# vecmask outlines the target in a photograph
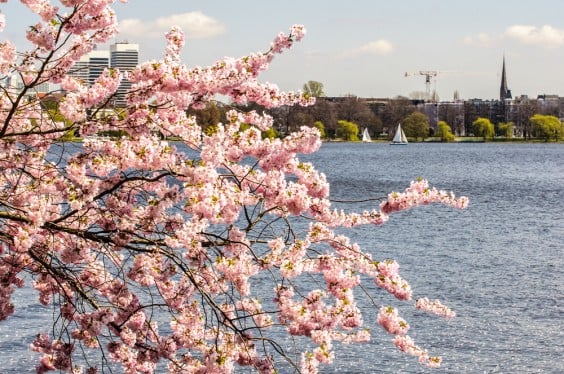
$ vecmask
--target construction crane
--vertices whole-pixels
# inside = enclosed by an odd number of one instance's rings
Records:
[[[409,72],[405,72],[405,77],[417,75],[421,75],[425,77],[425,84],[426,88],[425,93],[425,100],[432,100],[431,93],[431,80],[436,77],[440,74],[446,74],[469,75],[490,75],[493,73],[486,71],[468,71],[446,70],[440,70],[442,71],[434,70],[419,70],[421,71]]]
[[[408,77],[414,75],[421,75],[425,76],[425,82],[426,88],[425,93],[426,95],[425,97],[428,101],[431,97],[430,89],[431,83],[431,79],[432,77],[436,77],[439,73],[442,73],[439,71],[427,70],[420,70],[422,71],[414,72],[406,72],[404,77]]]

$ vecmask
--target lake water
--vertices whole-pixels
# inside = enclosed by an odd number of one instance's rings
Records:
[[[470,205],[464,212],[441,206],[427,206],[396,214],[383,226],[363,226],[347,232],[377,259],[394,258],[399,262],[401,275],[411,283],[415,297],[439,298],[456,311],[457,317],[449,321],[431,317],[425,318],[407,304],[402,307],[402,313],[411,325],[410,335],[432,355],[441,355],[444,359],[441,369],[429,370],[419,365],[414,358],[401,353],[391,345],[391,337],[376,327],[370,344],[346,346],[339,352],[334,365],[322,368],[324,373],[416,373],[423,372],[446,373],[563,373],[564,367],[564,144],[410,144],[406,147],[384,144],[325,143],[317,154],[301,158],[313,161],[319,170],[325,172],[331,184],[332,199],[350,200],[384,196],[392,190],[401,191],[416,177],[428,178],[431,185],[470,197]],[[27,348],[37,330],[52,313],[39,306],[25,289],[17,292],[17,313],[6,321],[0,322],[0,373],[34,373],[33,355]],[[339,205],[351,210],[374,207],[377,202]],[[374,321],[377,311],[365,306],[366,322]],[[384,304],[402,305],[380,293]]]
[[[362,227],[352,236],[379,258],[393,257],[399,262],[402,275],[409,280],[416,294],[442,299],[457,312],[457,317],[448,322],[438,319],[415,320],[407,313],[412,326],[410,333],[416,342],[429,349],[430,353],[443,355],[443,366],[434,372],[465,373],[564,373],[564,144],[486,144],[410,144],[406,146],[391,146],[387,144],[325,144],[316,156],[318,169],[326,172],[331,183],[333,198],[350,199],[382,195],[391,190],[401,191],[413,178],[424,177],[433,185],[470,197],[470,205],[464,212],[437,206],[419,208],[393,215],[386,225],[379,227]],[[426,372],[411,357],[403,356],[381,342],[390,340],[388,336],[382,335],[374,339],[371,349],[365,346],[354,361],[340,364],[340,372],[358,372],[358,363],[368,361],[371,365],[361,366],[365,372]]]

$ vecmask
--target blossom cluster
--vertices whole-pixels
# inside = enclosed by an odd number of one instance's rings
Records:
[[[72,352],[74,348],[71,344],[56,340],[51,341],[47,335],[42,333],[37,335],[36,339],[32,343],[30,347],[32,351],[35,351],[43,354],[38,366],[36,368],[36,373],[43,373],[54,370],[63,370],[68,371],[71,367],[70,353]]]
[[[440,203],[462,209],[468,206],[468,199],[465,197],[461,197],[457,198],[452,192],[448,192],[429,187],[428,180],[420,179],[416,181],[412,181],[410,187],[406,189],[404,193],[393,192],[389,194],[387,200],[381,203],[380,207],[383,212],[388,213],[396,211],[405,210],[420,205],[425,205],[433,203]]]
[[[437,315],[447,318],[452,318],[456,316],[456,313],[448,307],[444,305],[438,300],[430,301],[427,296],[417,300],[416,303],[416,308],[419,309],[430,312]]]
[[[403,318],[399,317],[398,311],[394,308],[389,306],[387,307],[381,307],[378,316],[377,321],[388,333],[396,335],[403,335],[407,333],[409,326],[407,322]]]
[[[369,211],[349,212],[332,208],[327,177],[299,155],[316,152],[321,145],[318,129],[305,127],[283,138],[263,138],[261,133],[273,127],[272,117],[256,112],[227,111],[225,121],[206,133],[188,109],[200,109],[220,94],[237,103],[255,102],[268,108],[286,105],[310,105],[314,99],[299,92],[282,92],[274,85],[257,81],[274,58],[305,36],[305,28],[299,24],[276,36],[266,52],[235,58],[227,57],[207,67],[188,67],[180,61],[185,35],[176,26],[166,35],[163,59],[140,64],[126,78],[134,84],[128,93],[126,109],[108,107],[126,73],[106,69],[91,86],[69,75],[81,57],[116,34],[117,21],[111,0],[66,0],[55,6],[46,0],[27,0],[23,3],[41,19],[25,35],[32,45],[31,50],[18,50],[10,41],[0,43],[0,75],[19,74],[25,83],[22,90],[7,88],[0,97],[0,321],[16,313],[12,298],[19,287],[32,286],[40,303],[57,311],[52,326],[39,333],[30,348],[41,355],[36,371],[93,372],[108,365],[128,373],[150,373],[165,365],[171,373],[202,372],[230,373],[244,366],[262,373],[273,373],[280,354],[303,372],[316,372],[339,357],[335,342],[348,344],[367,342],[371,334],[357,300],[366,278],[378,286],[379,296],[410,300],[414,291],[400,275],[397,261],[378,260],[343,233],[348,227],[384,224],[393,212],[435,202],[463,209],[469,200],[430,187],[425,179],[414,182],[403,192],[391,193],[386,201]],[[394,345],[432,367],[441,361],[429,356],[405,335],[409,326],[394,307],[382,307],[377,321],[396,337]],[[44,101],[31,93],[43,82],[57,83],[65,93],[56,109],[47,109]],[[455,313],[439,302],[420,297],[415,307],[451,318]],[[103,349],[104,362],[88,368],[79,357],[87,349]],[[286,353],[277,341],[281,330],[306,344]],[[60,138],[74,132],[84,137],[82,144],[63,142]],[[121,135],[111,138],[97,136],[110,129]],[[27,286],[21,274],[31,274]],[[0,30],[6,21],[0,13]]]
[[[406,335],[397,335],[394,339],[394,345],[400,349],[401,351],[417,357],[418,357],[420,363],[424,364],[428,367],[433,368],[439,367],[442,361],[441,357],[433,356],[429,356],[427,352],[418,346],[414,343],[413,339]]]

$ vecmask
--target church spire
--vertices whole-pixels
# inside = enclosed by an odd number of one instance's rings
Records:
[[[500,100],[503,101],[506,99],[510,99],[512,98],[511,91],[508,89],[506,76],[505,61],[505,56],[503,56],[502,75],[501,79],[500,94]]]

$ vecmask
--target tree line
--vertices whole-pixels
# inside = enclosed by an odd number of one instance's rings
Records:
[[[274,125],[268,132],[263,133],[264,137],[281,137],[296,131],[303,126],[316,127],[324,140],[359,141],[362,130],[366,127],[373,139],[390,140],[393,136],[395,127],[400,122],[407,137],[412,141],[422,141],[430,137],[443,142],[455,141],[455,128],[451,123],[441,120],[433,129],[429,116],[415,108],[408,100],[390,100],[385,106],[379,105],[376,112],[375,108],[367,101],[351,95],[338,98],[317,97],[316,104],[310,107],[288,106],[272,109],[267,109],[256,104],[236,105],[237,109],[250,110],[267,113],[273,117]],[[533,114],[529,119],[527,138],[548,141],[558,141],[564,138],[564,124],[554,115]],[[489,118],[479,117],[471,124],[471,132],[467,136],[481,137],[485,141],[501,138],[510,139],[514,137],[515,124],[511,122],[493,123]],[[207,133],[212,133],[217,125],[225,121],[225,112],[234,106],[212,101],[204,109],[190,110]]]

